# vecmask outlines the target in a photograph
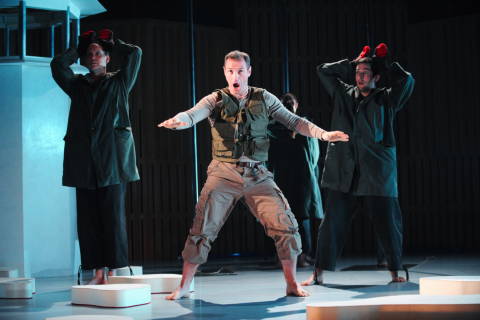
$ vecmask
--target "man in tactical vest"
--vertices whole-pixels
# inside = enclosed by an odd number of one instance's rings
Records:
[[[157,126],[172,129],[185,129],[208,117],[211,125],[212,139],[212,161],[207,170],[208,176],[196,207],[196,214],[182,253],[184,261],[181,285],[166,299],[173,300],[187,296],[192,279],[199,265],[206,262],[212,244],[237,201],[242,200],[264,227],[268,236],[274,240],[287,285],[286,294],[303,297],[310,295],[296,281],[296,260],[301,251],[301,244],[297,223],[284,196],[273,180],[273,176],[264,165],[268,155],[269,141],[267,135],[267,127],[270,117],[303,135],[320,139],[324,141],[348,141],[348,136],[340,131],[328,132],[288,111],[275,96],[263,89],[248,86],[248,79],[251,74],[250,58],[248,54],[238,51],[232,51],[225,56],[223,69],[229,87],[216,91],[200,100],[194,107],[163,122]]]

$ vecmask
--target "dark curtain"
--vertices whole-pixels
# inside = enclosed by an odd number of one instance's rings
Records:
[[[400,200],[404,215],[406,252],[441,250],[478,250],[480,245],[478,227],[480,223],[478,203],[480,172],[479,153],[475,147],[479,138],[479,99],[475,89],[478,85],[479,27],[478,16],[409,25],[406,4],[402,1],[307,1],[259,1],[247,0],[239,2],[234,12],[235,28],[196,26],[197,101],[214,89],[225,86],[222,68],[224,54],[236,48],[251,53],[253,72],[250,83],[264,88],[277,95],[282,94],[283,46],[287,43],[283,30],[288,30],[289,65],[291,91],[299,97],[303,114],[322,127],[328,129],[331,115],[330,101],[317,78],[314,67],[320,63],[355,57],[366,43],[374,46],[380,42],[388,43],[395,59],[415,75],[417,82],[413,97],[397,119]],[[185,23],[154,20],[124,20],[90,22],[82,24],[82,29],[110,27],[120,39],[142,46],[144,54],[140,75],[131,97],[133,126],[142,180],[129,186],[127,209],[131,262],[149,267],[173,260],[179,256],[193,216],[191,130],[175,132],[156,128],[156,124],[190,107],[190,71],[187,27]],[[273,245],[260,226],[241,204],[235,209],[216,242],[211,257],[225,257],[237,253],[246,256],[268,256],[274,254]],[[345,252],[363,254],[372,253],[373,243],[372,229],[368,220],[358,218],[353,228]],[[209,126],[205,120],[198,127],[200,187],[205,180],[206,168],[211,158]]]

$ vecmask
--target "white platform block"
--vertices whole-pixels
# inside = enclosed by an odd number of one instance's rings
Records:
[[[27,298],[32,298],[33,293],[35,293],[35,279],[31,278],[0,278],[0,298],[10,299]]]
[[[134,320],[133,318],[125,316],[105,315],[74,315],[70,316],[63,316],[46,318],[45,320]]]
[[[307,310],[307,320],[352,320],[387,319],[401,320],[408,319],[422,320],[439,319],[462,319],[462,314],[470,316],[473,320],[477,314],[480,316],[480,295],[454,296],[449,296],[401,295],[361,299],[354,299],[346,301],[334,301],[308,304],[306,308]]]
[[[109,283],[131,283],[148,284],[151,286],[152,294],[163,293],[169,293],[176,289],[180,284],[182,276],[177,274],[147,274],[149,275],[129,276],[113,276],[109,277]],[[194,291],[194,282],[193,280],[190,287],[190,291]]]
[[[124,268],[113,269],[112,272],[113,272],[113,276],[130,276],[130,270],[128,267],[124,267]],[[134,275],[143,275],[143,267],[141,266],[130,266]]]
[[[420,295],[459,295],[480,294],[480,276],[439,276],[437,277],[426,277],[420,278],[419,284],[420,290]]]
[[[0,278],[17,278],[19,277],[18,273],[18,269],[5,267],[0,267]]]
[[[151,289],[149,285],[145,284],[108,284],[106,285],[88,285],[72,286],[72,304],[83,305],[90,305],[94,306],[118,308],[131,307],[151,303]]]

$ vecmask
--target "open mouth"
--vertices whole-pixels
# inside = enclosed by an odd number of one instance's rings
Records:
[[[240,85],[238,83],[234,83],[233,86],[235,88],[239,88]]]

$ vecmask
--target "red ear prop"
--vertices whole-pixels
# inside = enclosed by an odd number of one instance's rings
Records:
[[[91,30],[84,32],[79,36],[79,38],[86,39],[90,39],[90,40],[94,38],[95,38],[96,34],[95,31]]]
[[[375,49],[375,56],[380,58],[383,57],[387,56],[388,52],[388,48],[386,44],[384,43],[380,43]]]
[[[362,51],[357,58],[358,59],[360,59],[366,57],[370,54],[371,48],[368,46],[364,46]]]
[[[109,42],[113,40],[113,32],[111,30],[107,29],[103,29],[99,31],[97,39],[104,41]]]

